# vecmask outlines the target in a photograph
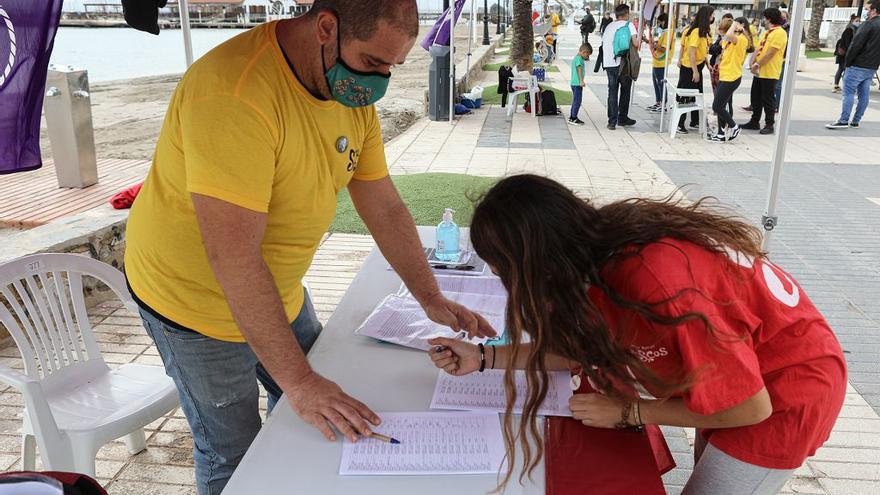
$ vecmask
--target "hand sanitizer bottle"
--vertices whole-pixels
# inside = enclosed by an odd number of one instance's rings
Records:
[[[460,234],[459,227],[454,223],[453,218],[454,210],[450,208],[446,208],[442,218],[444,220],[437,226],[436,233],[436,246],[435,255],[437,259],[450,262],[457,262],[460,258]]]

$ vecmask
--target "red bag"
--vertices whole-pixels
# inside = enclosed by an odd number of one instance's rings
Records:
[[[546,495],[613,495],[635,493],[642,495],[666,494],[661,475],[675,468],[675,462],[659,427],[652,425],[646,426],[643,431],[609,429],[588,427],[575,419],[554,417],[545,419]],[[597,393],[582,379],[577,393]]]
[[[4,473],[0,474],[0,493],[21,493],[20,487],[25,485],[32,486],[36,484],[43,485],[45,490],[40,493],[47,493],[87,495],[107,495],[107,493],[99,483],[89,476],[80,473],[58,472],[49,471],[39,472],[22,471]]]
[[[142,186],[142,182],[126,189],[119,193],[118,193],[111,198],[110,202],[114,209],[126,209],[131,207]]]

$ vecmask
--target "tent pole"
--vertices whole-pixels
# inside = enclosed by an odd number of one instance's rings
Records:
[[[468,74],[470,70],[471,66],[472,48],[474,20],[474,2],[470,1],[471,5],[469,20],[469,34],[468,39],[467,62],[467,71],[464,76],[465,82],[465,88],[469,87]]]
[[[183,35],[185,54],[187,68],[193,64],[193,54],[190,23],[188,5],[188,0],[179,0],[178,4],[181,27]]]
[[[788,56],[783,79],[783,86],[782,97],[779,103],[780,113],[776,130],[776,140],[771,170],[766,210],[761,221],[763,227],[765,231],[762,243],[762,250],[769,251],[770,234],[777,224],[776,206],[779,194],[780,180],[784,162],[790,123],[792,105],[791,104],[796,81],[802,31],[805,12],[805,0],[794,0],[794,8],[790,21],[789,37],[787,47]]]
[[[659,131],[663,133],[663,123],[666,112],[667,98],[668,94],[667,89],[667,81],[669,73],[670,55],[670,46],[675,47],[678,41],[675,35],[677,29],[677,23],[678,5],[672,0],[670,0],[669,5],[667,26],[668,36],[672,39],[663,41],[666,49],[664,63],[664,73],[661,105],[660,120],[660,127]]]
[[[450,97],[449,120],[450,124],[454,123],[454,114],[455,74],[454,56],[455,46],[455,21],[456,1],[450,2],[449,16],[449,34],[450,38],[449,42],[450,52],[449,50],[450,76]]]

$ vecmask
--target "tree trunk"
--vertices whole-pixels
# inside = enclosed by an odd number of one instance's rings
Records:
[[[813,0],[812,5],[812,11],[809,29],[806,34],[806,50],[820,50],[820,45],[819,34],[825,10],[825,0]]]
[[[531,21],[532,7],[532,0],[513,0],[513,22],[512,27],[514,31],[511,44],[511,60],[518,70],[531,70],[533,66],[534,40],[534,35]]]

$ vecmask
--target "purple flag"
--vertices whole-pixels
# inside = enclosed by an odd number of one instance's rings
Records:
[[[449,9],[447,9],[436,22],[426,37],[421,41],[420,46],[427,51],[433,45],[449,46],[450,42],[449,23]],[[464,6],[465,0],[456,0],[454,4],[455,14],[455,22],[457,22],[461,15]]]
[[[61,13],[62,0],[0,0],[0,174],[5,174],[37,169],[42,165],[39,142],[41,113],[49,60]]]

